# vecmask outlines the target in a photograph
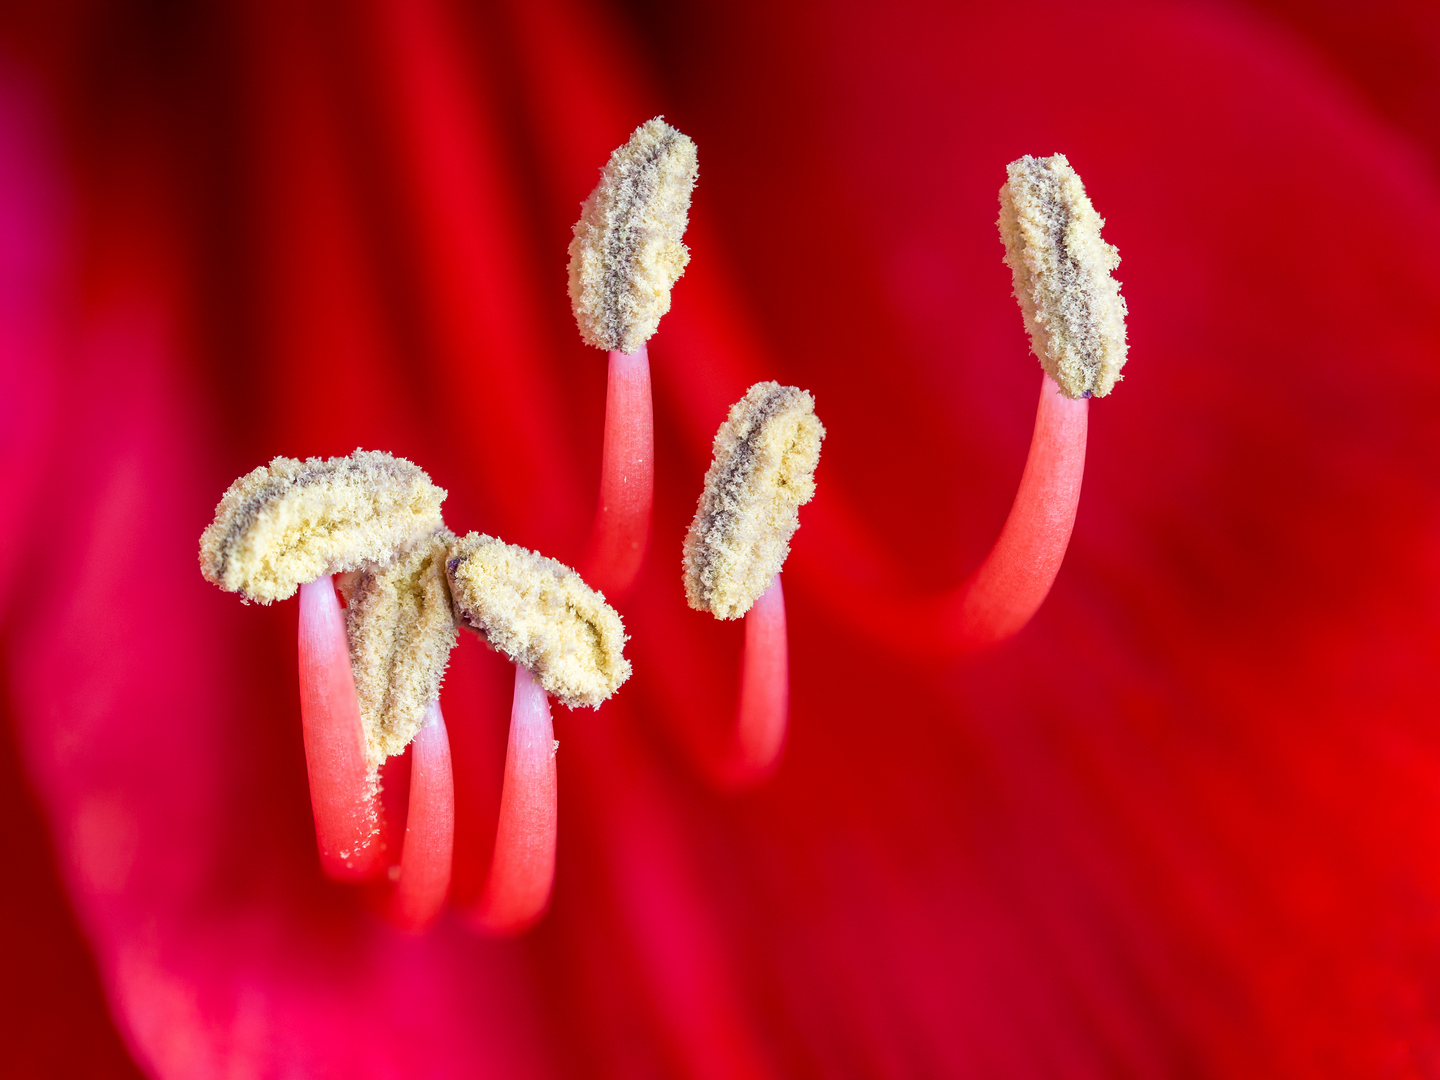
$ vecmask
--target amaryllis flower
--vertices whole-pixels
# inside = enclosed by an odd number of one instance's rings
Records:
[[[9,723],[4,1050],[21,1074],[121,1072],[127,1055],[155,1077],[266,1076],[1426,1076],[1440,1071],[1440,205],[1435,124],[1434,11],[1293,5],[1314,35],[1233,3],[721,6],[316,1],[219,5],[46,5],[7,17],[0,83],[0,596]],[[594,509],[606,376],[603,356],[578,341],[565,292],[568,231],[606,156],[641,122],[662,113],[700,147],[688,270],[650,350],[656,417],[656,517],[637,588],[621,602],[635,675],[600,712],[555,710],[562,822],[552,907],[528,934],[491,940],[449,915],[420,937],[394,931],[367,890],[326,881],[317,860],[299,725],[293,607],[243,608],[201,580],[194,545],[229,480],[272,458],[382,449],[420,463],[449,494],[446,521],[575,560]],[[990,547],[1020,477],[1038,382],[996,233],[997,193],[1012,159],[1065,153],[1105,217],[1131,314],[1125,383],[1091,407],[1089,463],[1073,541],[1048,602],[1013,641],[959,660],[941,658],[873,598],[928,595],[961,582]],[[766,783],[735,792],[716,766],[733,717],[742,628],[688,610],[679,551],[719,422],[749,385],[767,378],[810,390],[829,435],[786,573],[793,705],[785,754]],[[491,857],[508,715],[509,667],[470,639],[456,650],[442,693],[457,772],[454,904],[474,903]]]

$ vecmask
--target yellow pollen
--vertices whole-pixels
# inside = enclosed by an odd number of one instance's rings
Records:
[[[622,653],[627,638],[619,615],[596,590],[590,588],[573,569],[525,548],[473,532],[451,545],[446,562],[455,610],[461,624],[477,632],[492,647],[529,669],[546,692],[570,707],[597,707],[631,676],[631,666]]]
[[[1112,274],[1120,262],[1117,249],[1100,238],[1103,220],[1093,208],[1080,179],[1062,154],[1046,158],[1025,156],[1007,166],[1008,181],[1000,190],[1001,211],[998,223],[1013,281],[1033,350],[1047,373],[1070,398],[1107,395],[1119,379],[1126,358],[1125,301]]]
[[[410,552],[400,555],[388,569],[352,575],[340,584],[347,601],[346,622],[354,678],[370,764],[375,769],[389,756],[400,753],[419,731],[429,704],[437,699],[457,630],[444,565],[454,535],[444,528]]]
[[[790,541],[799,525],[797,508],[812,499],[815,491],[814,475],[825,430],[815,414],[810,393],[768,381],[752,386],[743,399],[732,407],[713,444],[713,458],[683,550],[683,580],[689,606],[727,620],[742,617],[770,584],[788,556]]]
[[[425,472],[407,460],[383,453],[358,450],[344,458],[298,460],[279,456],[235,481],[225,493],[199,543],[202,576],[222,589],[240,593],[245,600],[265,604],[293,596],[299,585],[321,576],[389,564],[398,552],[406,551],[444,526],[440,506],[447,492],[431,483]]]
[[[599,182],[584,203],[569,249],[569,295],[582,340],[598,348],[632,354],[655,333],[661,318],[670,308],[670,291],[688,264],[689,252],[682,239],[687,226],[691,194],[699,172],[694,142],[658,117],[638,127],[626,144],[613,152]]]

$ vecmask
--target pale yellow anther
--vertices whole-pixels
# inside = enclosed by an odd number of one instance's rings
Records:
[[[530,670],[545,691],[567,705],[597,707],[631,676],[631,666],[622,654],[626,638],[620,617],[598,592],[586,585],[578,573],[556,560],[485,535],[471,533],[450,546],[446,569],[459,622],[479,633],[489,645]]]
[[[1126,304],[1111,273],[1120,263],[1117,249],[1100,238],[1103,221],[1094,209],[1080,179],[1062,154],[1047,158],[1023,157],[1007,166],[1008,181],[1000,190],[1001,214],[998,222],[1014,285],[1034,351],[1046,372],[1069,398],[1106,396],[1120,378],[1127,351],[1125,327]]]
[[[825,431],[814,412],[814,400],[808,392],[765,381],[750,388],[744,398],[733,406],[714,439],[712,463],[705,477],[704,489],[683,547],[683,580],[689,606],[729,620],[743,616],[770,584],[788,556],[790,540],[798,527],[798,508],[814,496],[814,476]]]
[[[419,731],[430,703],[436,701],[457,631],[444,564],[454,535],[444,528],[412,550],[398,556],[387,569],[345,576],[339,583],[347,601],[346,623],[353,673],[371,768],[377,768],[386,757],[400,753]]]
[[[434,485],[424,471],[408,461],[385,453],[357,450],[350,457],[306,460],[278,457],[235,481],[225,493],[200,541],[200,563],[203,577],[225,590],[240,593],[245,600],[266,604],[293,596],[299,585],[325,575],[384,565],[443,527],[440,506],[447,493]]]
[[[632,354],[656,332],[660,319],[670,309],[670,291],[688,264],[689,252],[682,240],[687,225],[691,195],[698,173],[695,143],[658,117],[640,126],[626,144],[613,152],[598,184],[585,201],[569,250],[569,295],[582,340],[598,348]]]

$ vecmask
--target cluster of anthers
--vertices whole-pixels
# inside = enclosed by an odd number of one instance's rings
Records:
[[[611,157],[583,208],[570,249],[569,290],[581,337],[610,355],[599,499],[583,576],[560,562],[487,535],[451,533],[440,512],[446,493],[412,462],[370,450],[328,460],[279,457],[232,483],[200,541],[201,572],[215,585],[263,605],[300,593],[299,646],[301,717],[320,860],[330,877],[353,882],[389,877],[392,921],[419,930],[438,917],[449,893],[454,827],[454,784],[439,689],[459,629],[469,630],[515,663],[514,700],[495,846],[487,883],[470,921],[498,934],[522,930],[542,915],[551,893],[556,853],[556,748],[548,700],[597,708],[630,677],[622,619],[594,584],[619,597],[633,584],[648,545],[653,489],[653,411],[647,350],[690,254],[682,242],[698,166],[693,142],[658,118],[645,123]],[[991,555],[959,590],[913,603],[913,617],[954,651],[1006,637],[1025,624],[1048,592],[1069,540],[1083,471],[1087,399],[1109,393],[1125,360],[1124,305],[1111,274],[1119,257],[1100,237],[1101,221],[1063,155],[1015,161],[1001,193],[1001,234],[1032,346],[1045,371],[1032,448],[1014,505]],[[736,731],[743,767],[753,779],[770,771],[785,737],[789,696],[786,620],[780,576],[802,505],[811,499],[824,430],[804,390],[762,381],[734,405],[715,437],[713,458],[683,549],[683,587],[689,606],[724,620],[746,618]],[[381,838],[380,769],[385,760],[411,748],[410,791],[403,848],[393,864]]]

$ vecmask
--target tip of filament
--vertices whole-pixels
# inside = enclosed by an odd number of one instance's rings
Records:
[[[590,541],[583,563],[585,579],[611,599],[627,591],[638,575],[648,543],[653,499],[654,467],[654,423],[648,348],[642,344],[632,355],[613,351],[609,354],[606,407],[599,496]]]
[[[392,900],[391,919],[399,928],[416,933],[433,923],[444,907],[451,881],[455,818],[454,784],[448,735],[438,700],[430,704],[423,725],[410,745],[411,769],[407,822],[400,863],[389,870],[396,889]]]
[[[752,783],[770,774],[777,764],[786,738],[789,706],[789,672],[786,610],[780,577],[777,573],[768,589],[758,598],[745,617],[745,635],[736,731],[736,754],[727,779],[737,787]]]
[[[300,612],[298,642],[301,716],[312,807],[321,862],[326,874],[341,881],[364,881],[383,872],[383,846],[380,842],[378,788],[374,771],[369,765],[351,666],[344,616],[329,575],[300,586]]]

